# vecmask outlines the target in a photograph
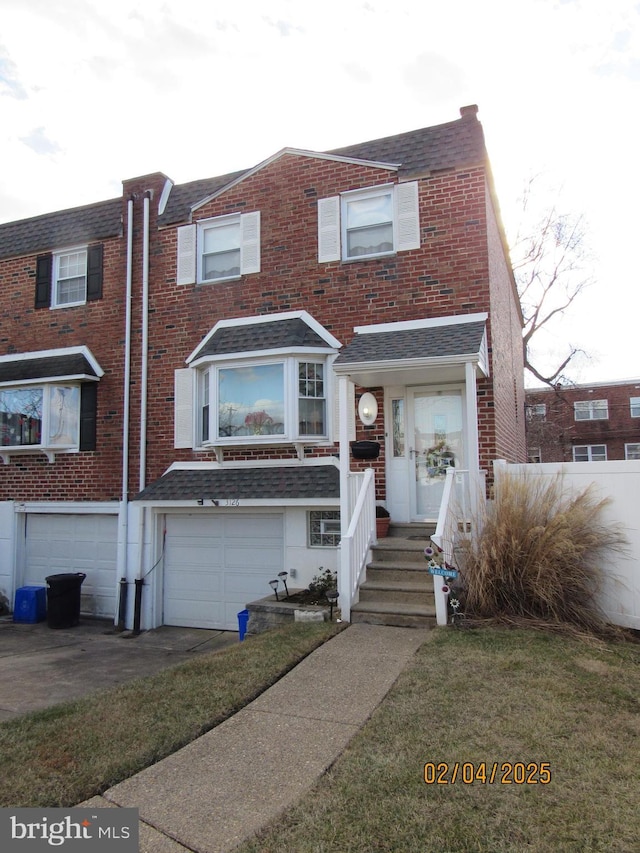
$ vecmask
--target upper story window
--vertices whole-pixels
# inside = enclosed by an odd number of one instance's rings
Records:
[[[91,246],[75,248],[39,256],[36,265],[36,279],[35,308],[50,308],[78,306],[102,298],[103,268],[103,246],[99,244]]]
[[[607,450],[606,445],[582,445],[582,446],[573,446],[573,462],[586,462],[607,461]]]
[[[625,443],[625,460],[640,460],[640,443]]]
[[[54,274],[52,307],[74,304],[80,304],[86,302],[87,264],[87,253],[85,248],[77,251],[54,254]]]
[[[318,258],[320,262],[360,260],[379,257],[420,247],[419,203],[418,182],[407,182],[345,192],[338,196],[318,200]]]
[[[576,421],[581,420],[604,420],[608,419],[608,400],[589,400],[587,401],[579,401],[574,403],[574,417]]]
[[[192,225],[183,226],[177,229],[177,283],[182,284],[219,282],[236,279],[243,275],[260,272],[260,212],[253,212],[245,214],[232,214],[200,221]]]
[[[640,397],[630,397],[630,417],[640,417]]]
[[[531,420],[535,418],[540,419],[546,419],[546,404],[531,404],[526,407],[527,418]]]

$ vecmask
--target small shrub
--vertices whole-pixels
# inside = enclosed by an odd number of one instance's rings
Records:
[[[569,623],[591,630],[600,630],[605,622],[594,599],[603,581],[603,567],[611,550],[622,551],[625,541],[620,525],[605,524],[601,515],[610,500],[596,498],[593,484],[581,492],[569,494],[564,491],[561,476],[550,481],[531,477],[503,476],[499,482],[494,501],[488,505],[486,517],[481,520],[479,536],[467,542],[460,553],[464,603],[467,612],[482,617],[522,617],[560,623]]]
[[[308,587],[309,591],[315,595],[322,596],[329,590],[337,588],[337,573],[333,572],[329,569],[325,569],[314,577]]]

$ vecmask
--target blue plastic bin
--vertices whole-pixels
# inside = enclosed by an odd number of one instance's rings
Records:
[[[46,618],[46,607],[47,599],[45,586],[26,586],[17,589],[15,595],[13,621],[21,623],[36,623],[42,621]]]
[[[249,615],[249,611],[245,609],[237,613],[238,618],[239,632],[239,640],[243,641],[246,633]]]

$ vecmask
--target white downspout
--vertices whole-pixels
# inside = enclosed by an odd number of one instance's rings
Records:
[[[140,452],[139,491],[143,490],[146,484],[146,452],[147,418],[148,368],[148,318],[149,296],[149,215],[150,193],[146,192],[144,197],[143,228],[143,260],[142,283],[142,341],[141,364],[141,392],[140,415]]]
[[[143,490],[146,484],[146,453],[147,419],[148,369],[148,318],[149,296],[149,216],[151,192],[147,191],[144,196],[143,205],[143,228],[142,313],[141,323],[142,327],[141,358],[140,404],[139,475],[139,491]],[[138,538],[138,575],[135,582],[134,617],[133,628],[134,634],[139,633],[141,625],[142,589],[144,582],[144,547],[146,508],[141,507],[139,513]]]
[[[130,417],[130,387],[131,365],[131,321],[133,246],[133,220],[134,202],[132,198],[128,199],[127,257],[126,276],[125,351],[123,402],[123,441],[122,464],[122,501],[126,504],[128,500],[129,433]]]
[[[131,311],[132,289],[133,251],[133,225],[134,199],[130,197],[127,203],[127,228],[125,314],[125,343],[123,393],[122,461],[122,486],[120,512],[119,565],[121,569],[119,575],[126,583],[128,575],[128,538],[129,522],[128,489],[129,441],[130,407],[131,342]],[[118,613],[118,622],[126,625],[126,613]],[[117,599],[122,602],[120,594]]]

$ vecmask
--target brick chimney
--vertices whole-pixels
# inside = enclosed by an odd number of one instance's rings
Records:
[[[472,118],[477,116],[478,110],[478,105],[472,105],[464,106],[460,108],[460,114],[463,119],[468,117]]]

